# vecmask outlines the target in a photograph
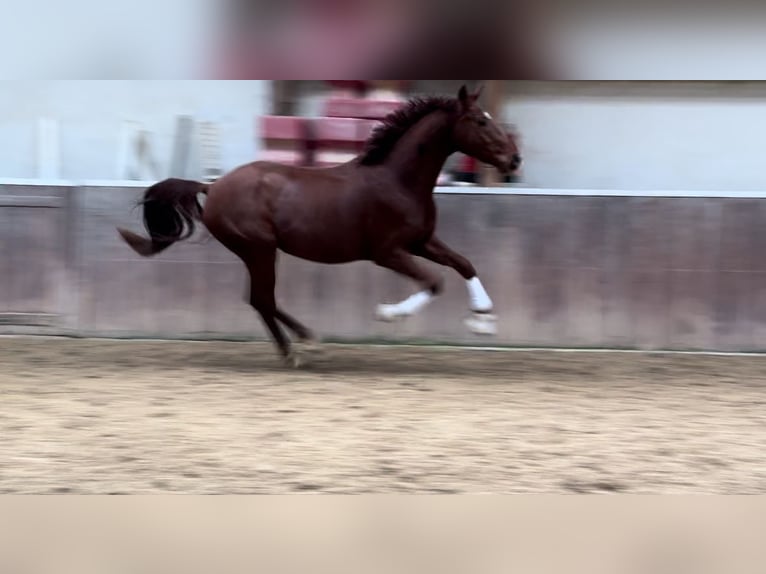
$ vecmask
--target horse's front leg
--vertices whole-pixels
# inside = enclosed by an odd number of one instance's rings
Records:
[[[432,299],[442,291],[443,283],[443,278],[438,274],[420,264],[411,254],[404,250],[398,249],[388,253],[382,254],[375,258],[375,263],[380,266],[389,269],[416,281],[422,286],[422,290],[401,302],[394,304],[382,304],[378,306],[376,314],[377,319],[383,321],[394,321],[398,319],[414,315],[424,308]]]
[[[493,303],[477,274],[476,270],[471,262],[466,258],[450,248],[434,235],[427,242],[412,252],[417,255],[444,266],[452,268],[466,280],[472,316],[466,320],[467,327],[476,334],[497,335],[497,317],[492,314],[493,308]]]

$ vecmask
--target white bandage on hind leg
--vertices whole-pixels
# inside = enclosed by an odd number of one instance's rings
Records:
[[[434,297],[430,292],[422,291],[411,296],[407,299],[397,304],[385,305],[379,305],[377,311],[378,317],[384,320],[391,320],[396,318],[414,315],[424,308]]]
[[[478,277],[475,277],[467,281],[467,285],[470,301],[472,311],[479,312],[490,312],[493,308],[493,303]]]

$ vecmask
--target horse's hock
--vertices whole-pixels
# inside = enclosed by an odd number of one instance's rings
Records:
[[[763,350],[766,321],[762,300],[766,291],[766,231],[760,223],[766,218],[764,202],[756,198],[580,197],[454,193],[436,194],[440,212],[439,235],[474,261],[495,306],[498,335],[489,341],[499,345],[612,347],[652,349]],[[144,187],[57,186],[1,185],[0,194],[0,332],[155,337],[265,337],[258,319],[242,297],[247,283],[243,265],[203,231],[194,242],[176,245],[152,260],[140,259],[118,238],[115,227],[138,227],[138,213],[131,211]],[[374,321],[374,311],[379,302],[398,301],[412,292],[412,283],[368,263],[322,266],[282,257],[277,297],[300,319],[328,338],[352,340],[413,340],[483,344],[489,340],[469,332],[463,323],[469,316],[464,283],[456,274],[445,272],[446,292],[419,315],[390,325]]]

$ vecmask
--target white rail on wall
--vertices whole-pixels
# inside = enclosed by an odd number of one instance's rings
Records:
[[[464,195],[528,195],[551,196],[600,197],[656,197],[679,198],[748,198],[753,199],[766,198],[766,191],[709,191],[673,190],[664,191],[643,190],[581,189],[544,188],[531,188],[511,186],[485,188],[479,187],[441,187],[436,189],[436,193],[447,195],[451,194]]]
[[[437,187],[434,193],[446,195],[502,195],[597,197],[656,197],[679,198],[727,198],[766,199],[766,190],[760,191],[706,191],[684,190],[634,190],[588,189],[538,188],[514,186],[484,187],[456,186],[454,187]],[[145,188],[153,185],[157,181],[121,180],[86,180],[78,181],[58,179],[24,179],[0,178],[0,186],[8,186],[17,185],[21,186],[60,187],[112,187]]]
[[[85,180],[79,181],[60,179],[42,179],[20,178],[0,178],[0,186],[51,187],[114,187],[145,188],[157,182],[154,181],[128,180]]]

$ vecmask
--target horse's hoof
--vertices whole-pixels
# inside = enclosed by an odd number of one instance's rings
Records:
[[[315,357],[320,356],[324,354],[325,350],[319,341],[314,339],[309,339],[300,342],[300,353]]]
[[[377,321],[385,322],[389,323],[394,322],[402,318],[403,316],[399,311],[397,305],[393,305],[379,304],[376,309],[375,317]]]
[[[292,352],[284,357],[285,364],[288,368],[297,369],[301,368],[303,366],[303,362],[300,356],[296,352]]]
[[[497,316],[485,313],[474,313],[471,317],[465,320],[465,323],[469,330],[475,334],[480,335],[493,336],[497,335]]]

